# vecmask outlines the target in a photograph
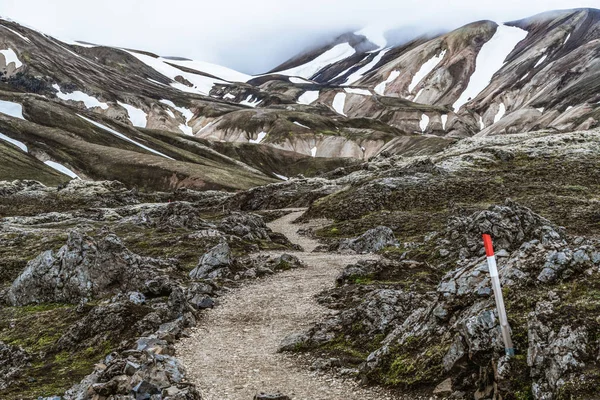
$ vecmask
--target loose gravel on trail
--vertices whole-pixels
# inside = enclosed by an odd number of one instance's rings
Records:
[[[377,256],[342,255],[331,253],[310,253],[319,244],[315,240],[298,234],[298,229],[309,227],[292,222],[303,214],[303,210],[296,210],[270,223],[269,227],[273,230],[284,234],[294,243],[301,245],[305,251],[292,253],[306,263],[307,267],[278,273],[267,278],[251,282],[221,297],[218,306],[207,312],[191,337],[182,340],[177,347],[177,354],[186,366],[189,380],[198,385],[204,400],[249,400],[259,392],[281,392],[296,400],[313,400],[386,399],[391,397],[377,389],[369,389],[358,386],[353,380],[344,380],[325,375],[319,375],[300,365],[294,355],[276,353],[281,340],[291,333],[302,331],[331,311],[319,305],[314,298],[320,292],[333,286],[336,276],[343,267],[362,258],[373,258]]]

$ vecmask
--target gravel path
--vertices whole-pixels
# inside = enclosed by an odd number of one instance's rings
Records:
[[[200,325],[189,338],[182,340],[177,347],[177,355],[187,367],[188,379],[198,385],[204,400],[250,400],[259,392],[275,393],[279,391],[296,400],[315,400],[384,399],[389,398],[377,389],[366,389],[359,387],[351,380],[341,380],[325,375],[320,376],[299,366],[294,355],[276,353],[278,345],[288,334],[306,329],[330,311],[316,303],[314,296],[320,292],[333,286],[335,277],[342,267],[366,256],[353,256],[325,253],[310,253],[319,243],[297,234],[297,230],[309,226],[291,223],[302,214],[303,210],[295,211],[269,224],[272,230],[283,233],[293,242],[301,245],[305,251],[293,253],[306,263],[308,267],[276,274],[267,278],[251,282],[229,293],[220,299],[220,304],[206,313]]]

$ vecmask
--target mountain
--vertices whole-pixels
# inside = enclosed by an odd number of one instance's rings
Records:
[[[281,179],[295,173],[323,171],[387,152],[395,154],[433,154],[463,137],[495,135],[546,129],[562,131],[594,128],[600,119],[600,11],[592,8],[549,12],[513,22],[479,21],[434,37],[417,37],[405,43],[388,46],[383,33],[371,28],[337,37],[328,43],[302,53],[262,75],[250,76],[218,65],[174,57],[162,57],[143,51],[62,41],[7,19],[0,20],[0,122],[2,179],[26,178],[54,184],[76,176],[85,179],[117,179],[134,186],[168,189],[181,187],[243,189]]]

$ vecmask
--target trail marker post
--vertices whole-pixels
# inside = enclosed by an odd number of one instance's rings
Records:
[[[502,335],[505,346],[505,354],[508,356],[514,356],[514,348],[511,336],[505,307],[497,268],[496,259],[494,254],[491,236],[488,234],[483,234],[483,238],[493,291],[500,321]]]

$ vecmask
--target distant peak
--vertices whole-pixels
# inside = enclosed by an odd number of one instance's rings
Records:
[[[369,25],[358,31],[353,33],[356,35],[361,35],[366,37],[369,41],[378,46],[377,51],[387,46],[387,40],[385,36],[386,29],[384,27],[380,26],[373,25]]]

